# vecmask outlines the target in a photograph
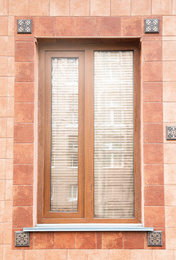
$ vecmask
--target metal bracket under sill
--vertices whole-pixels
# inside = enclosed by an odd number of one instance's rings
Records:
[[[65,231],[136,231],[140,232],[139,231],[145,232],[143,231],[152,231],[154,230],[153,227],[143,227],[143,225],[141,224],[38,224],[34,227],[24,227],[23,230],[25,232],[47,232],[54,231],[58,232]]]

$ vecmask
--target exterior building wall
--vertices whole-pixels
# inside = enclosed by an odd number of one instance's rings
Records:
[[[176,125],[176,0],[49,0],[0,0],[0,122],[0,259],[7,260],[14,259],[23,260],[82,259],[123,259],[130,260],[139,259],[148,260],[167,259],[172,260],[176,259],[176,145],[175,141],[166,141],[166,125]],[[37,180],[36,159],[36,121],[37,101],[36,97],[37,91],[37,37],[68,37],[141,37],[141,67],[142,155],[142,200],[143,222],[146,227],[154,227],[154,230],[163,230],[163,247],[147,247],[147,232],[60,232],[31,233],[30,248],[18,248],[14,246],[14,232],[36,224],[36,184]],[[144,34],[144,22],[145,18],[160,18],[160,34]],[[17,19],[32,19],[32,34],[17,34]]]

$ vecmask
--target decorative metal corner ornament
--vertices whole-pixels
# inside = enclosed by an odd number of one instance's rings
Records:
[[[166,139],[169,140],[176,140],[176,126],[166,126]]]
[[[162,231],[151,231],[153,232],[148,232],[147,235],[147,242],[148,246],[157,246],[155,247],[159,246],[162,246]]]
[[[30,233],[21,231],[15,231],[15,247],[29,247],[30,245]]]
[[[32,20],[30,19],[21,19],[17,20],[17,30],[18,34],[31,34],[32,32]]]
[[[145,33],[159,33],[159,19],[145,19]]]

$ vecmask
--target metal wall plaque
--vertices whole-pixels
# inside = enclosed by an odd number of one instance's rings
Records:
[[[148,246],[162,246],[162,231],[151,231],[153,232],[148,232],[147,235],[147,242]]]
[[[15,233],[15,247],[29,247],[30,245],[30,234],[29,232],[17,231]]]
[[[145,33],[159,33],[159,19],[145,19]]]
[[[17,30],[18,34],[31,34],[32,32],[32,20],[30,19],[21,19],[17,20]]]
[[[176,140],[176,126],[166,126],[166,139],[169,140]]]

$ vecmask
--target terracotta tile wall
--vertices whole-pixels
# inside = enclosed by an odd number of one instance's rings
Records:
[[[174,260],[176,256],[175,252],[176,246],[176,151],[176,141],[166,141],[166,125],[176,125],[176,119],[176,24],[176,0],[170,0],[83,0],[0,0],[0,125],[0,259],[6,260],[61,259],[65,260],[80,259],[127,259],[131,260],[135,259],[152,260],[165,259]],[[33,226],[33,204],[34,138],[34,84],[36,80],[34,73],[34,36],[134,36],[141,37],[141,59],[142,65],[141,69],[142,81],[141,86],[142,90],[143,132],[143,198],[144,222],[145,226],[152,226],[157,230],[163,230],[164,250],[158,248],[147,248],[146,233],[132,232],[109,232],[37,233],[31,234],[30,248],[14,248],[14,232],[28,226]],[[144,18],[160,18],[160,35],[144,35]],[[17,18],[29,18],[33,20],[32,35],[18,35],[16,23]]]

